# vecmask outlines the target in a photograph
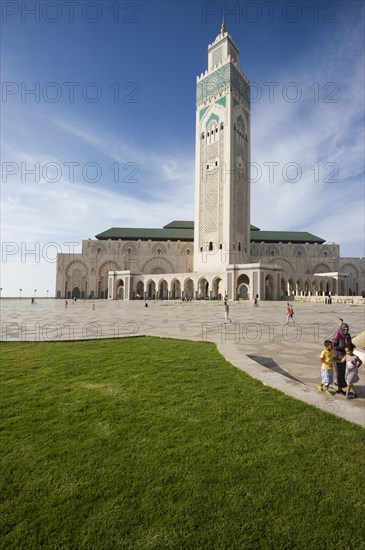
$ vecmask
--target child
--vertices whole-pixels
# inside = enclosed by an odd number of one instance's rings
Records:
[[[345,346],[345,351],[346,355],[340,361],[346,363],[345,382],[346,380],[347,386],[346,395],[347,399],[351,399],[359,397],[355,390],[354,383],[359,382],[358,369],[362,364],[362,360],[357,356],[353,352],[355,347],[352,343]]]
[[[320,358],[322,364],[321,369],[321,382],[318,386],[319,391],[323,392],[324,388],[327,395],[333,395],[329,390],[329,385],[333,383],[333,353],[332,351],[333,347],[333,343],[329,340],[325,340],[324,345],[325,347],[321,353]]]

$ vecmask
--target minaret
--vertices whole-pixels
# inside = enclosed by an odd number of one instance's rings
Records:
[[[250,153],[250,118],[249,81],[239,67],[239,50],[228,33],[223,19],[220,33],[212,44],[208,45],[208,70],[197,78],[196,109],[196,159],[195,194],[194,267],[195,271],[222,272],[230,265],[248,262],[248,250],[250,238],[250,186],[249,175]]]

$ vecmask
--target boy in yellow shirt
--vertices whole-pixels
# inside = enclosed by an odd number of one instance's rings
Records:
[[[324,392],[324,388],[327,395],[333,395],[329,390],[329,385],[333,383],[334,376],[333,371],[333,353],[332,351],[333,347],[333,343],[329,340],[324,340],[324,348],[320,355],[320,359],[322,364],[321,369],[321,382],[318,386],[319,391]]]

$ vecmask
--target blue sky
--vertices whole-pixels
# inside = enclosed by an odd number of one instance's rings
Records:
[[[341,246],[341,256],[364,256],[364,99],[364,10],[362,2],[299,2],[119,2],[110,0],[82,2],[2,2],[1,62],[3,83],[1,108],[2,168],[2,296],[22,295],[53,295],[55,287],[55,251],[80,250],[81,241],[113,226],[160,227],[174,219],[194,219],[195,77],[207,69],[207,47],[220,32],[221,17],[225,15],[227,28],[240,50],[240,66],[252,82],[251,142],[251,222],[262,229],[308,231]]]

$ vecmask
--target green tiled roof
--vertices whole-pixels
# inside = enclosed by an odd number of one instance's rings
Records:
[[[164,229],[172,228],[179,229],[194,229],[194,221],[173,221],[168,224],[164,226]]]
[[[111,228],[97,235],[95,239],[104,240],[110,239],[115,240],[119,239],[126,240],[154,240],[158,241],[165,240],[170,240],[174,241],[178,240],[187,241],[193,241],[194,235],[194,230],[190,229],[164,228],[160,229],[148,228]]]
[[[124,240],[150,240],[159,241],[168,240],[175,241],[179,240],[184,241],[193,241],[194,237],[194,221],[174,221],[161,228],[111,228],[97,235],[95,239],[102,240],[110,239],[115,240],[119,239]],[[280,242],[307,243],[323,243],[326,241],[308,232],[265,231],[261,231],[257,226],[250,225],[250,240],[253,242],[259,242],[276,243]]]
[[[326,241],[308,232],[300,232],[278,231],[263,231],[259,230],[257,231],[251,231],[250,239],[254,242],[262,242],[260,241],[271,243],[277,242],[310,243],[323,243]]]

